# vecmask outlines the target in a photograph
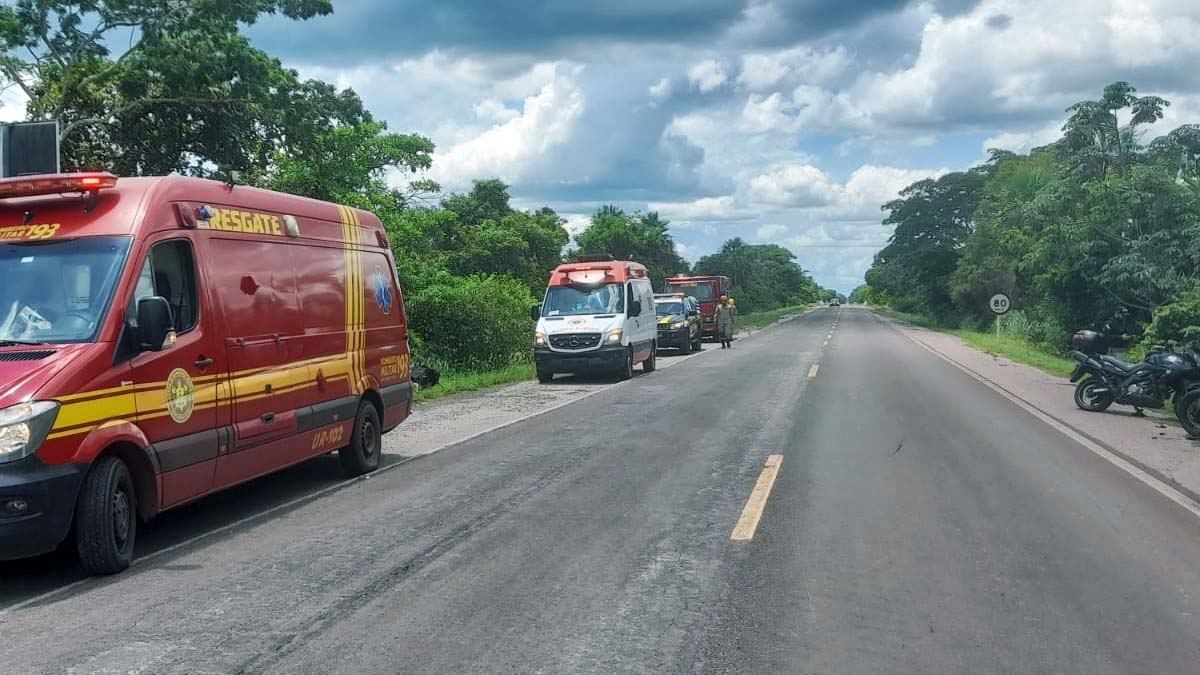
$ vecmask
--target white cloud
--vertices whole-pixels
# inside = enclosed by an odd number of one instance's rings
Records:
[[[714,59],[710,59],[694,64],[688,71],[688,77],[691,84],[696,87],[703,93],[708,93],[718,88],[728,80],[728,74],[725,67],[721,62]]]
[[[686,228],[688,224],[746,220],[754,216],[738,206],[734,196],[726,195],[717,197],[705,197],[686,202],[651,202],[648,206],[649,211],[659,212],[662,217],[672,221],[673,226],[679,225]]]
[[[899,192],[912,183],[925,178],[943,175],[947,170],[913,170],[867,164],[856,169],[843,184],[834,181],[825,172],[809,164],[791,163],[776,166],[767,172],[752,177],[748,182],[750,200],[760,205],[814,210],[814,215],[833,220],[879,220],[880,206],[898,196]]]
[[[648,92],[653,99],[664,99],[670,92],[671,82],[670,78],[664,77],[657,83],[648,88]]]
[[[788,234],[789,229],[786,225],[778,224],[768,224],[758,227],[755,233],[755,238],[760,241],[771,241],[776,240]]]
[[[805,208],[828,205],[837,201],[841,193],[840,189],[822,170],[807,164],[786,164],[766,173],[755,176],[749,180],[750,196],[755,202],[773,205]]]
[[[783,98],[779,91],[764,97],[757,94],[750,94],[742,109],[738,124],[739,130],[752,134],[772,132],[790,133],[796,130],[797,122],[795,118],[788,115],[784,107]]]
[[[572,238],[587,229],[591,224],[591,216],[586,214],[574,214],[560,213],[559,216],[565,220],[564,227]]]
[[[1061,137],[1061,123],[1053,123],[1047,126],[1032,130],[1003,132],[995,136],[987,138],[982,144],[982,149],[985,154],[992,149],[1005,150],[1018,153],[1027,153],[1034,148],[1046,145]]]
[[[474,110],[475,116],[484,120],[503,123],[520,116],[520,112],[516,110],[509,108],[500,101],[496,99],[487,99],[474,106]]]
[[[566,142],[575,130],[575,124],[584,110],[585,102],[583,93],[570,76],[559,76],[536,94],[527,98],[519,115],[454,145],[446,151],[434,153],[431,177],[448,186],[458,186],[478,177],[497,176],[511,183],[535,174],[552,150]]]
[[[844,73],[854,62],[846,48],[839,45],[827,50],[799,47],[771,52],[757,52],[743,55],[740,72],[737,79],[739,84],[753,91],[767,90],[775,87],[785,79],[795,82],[816,83],[825,82]]]

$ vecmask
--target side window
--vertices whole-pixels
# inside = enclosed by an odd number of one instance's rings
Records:
[[[172,240],[156,244],[152,249],[143,266],[136,285],[133,308],[136,308],[137,301],[144,297],[159,296],[166,299],[171,308],[176,332],[183,333],[195,327],[198,316],[198,298],[195,267],[191,244],[185,240]]]

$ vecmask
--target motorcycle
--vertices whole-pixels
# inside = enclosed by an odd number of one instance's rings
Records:
[[[1188,413],[1184,403],[1189,392],[1200,391],[1200,355],[1191,349],[1176,351],[1163,347],[1154,347],[1143,362],[1129,363],[1108,355],[1108,346],[1115,341],[1128,341],[1129,336],[1112,336],[1094,331],[1076,332],[1072,337],[1072,344],[1077,348],[1070,354],[1078,363],[1071,376],[1071,383],[1077,383],[1073,399],[1078,407],[1088,412],[1102,412],[1115,403],[1134,407],[1136,415],[1141,415],[1143,409],[1164,409],[1169,398],[1174,398],[1176,416],[1183,422]],[[1195,407],[1200,416],[1200,399]]]

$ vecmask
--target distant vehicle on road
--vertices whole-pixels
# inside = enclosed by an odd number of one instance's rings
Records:
[[[91,573],[117,573],[131,564],[139,522],[182,504],[316,456],[337,451],[347,474],[360,475],[379,467],[382,434],[409,416],[412,393],[405,313],[392,256],[380,221],[369,212],[279,193],[188,177],[120,179],[105,173],[31,175],[0,180],[0,378],[0,560],[24,557],[52,550],[71,533],[83,567]]]
[[[838,299],[834,298],[834,299],[829,300],[828,305],[830,307],[840,307],[840,302]]]
[[[722,276],[690,276],[668,278],[666,284],[666,292],[672,294],[681,292],[695,299],[699,304],[702,317],[702,329],[705,336],[715,338],[716,332],[715,314],[718,300],[723,295],[729,295],[730,289],[730,281],[728,277]]]
[[[685,355],[702,349],[703,334],[699,304],[695,299],[682,293],[654,295],[658,320],[658,344],[660,348],[667,347],[680,349]]]
[[[610,258],[584,257],[578,262],[561,265],[552,272],[542,304],[532,307],[531,316],[536,322],[534,353],[537,376],[540,382],[548,383],[559,373],[615,372],[622,379],[632,378],[634,364],[641,363],[645,373],[656,369],[657,335],[654,293],[645,266],[629,261],[615,261]]]

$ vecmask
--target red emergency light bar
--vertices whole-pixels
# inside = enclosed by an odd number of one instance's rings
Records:
[[[94,192],[116,187],[117,177],[107,172],[87,172],[85,173],[53,174],[34,176],[24,176],[0,179],[0,199],[7,198],[53,194]]]

